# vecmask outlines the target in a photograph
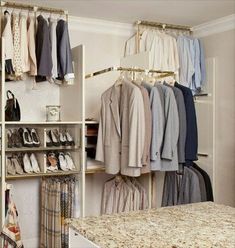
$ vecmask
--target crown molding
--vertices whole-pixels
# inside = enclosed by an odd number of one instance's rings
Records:
[[[70,16],[69,15],[69,20],[68,24],[70,30],[74,30],[86,32],[100,33],[121,36],[127,36],[127,37],[131,36],[134,32],[134,28],[133,24],[115,22],[97,19],[80,17]]]
[[[195,26],[192,28],[193,34],[196,37],[203,37],[208,36],[219,33],[235,29],[235,14],[233,14],[228,16],[213,20],[213,21],[208,22]]]

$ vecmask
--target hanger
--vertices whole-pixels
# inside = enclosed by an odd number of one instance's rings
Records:
[[[122,85],[125,78],[124,71],[121,71],[119,76],[117,80],[115,82],[115,86],[119,86]]]
[[[118,184],[123,180],[122,176],[118,174],[118,175],[115,176],[115,183]]]

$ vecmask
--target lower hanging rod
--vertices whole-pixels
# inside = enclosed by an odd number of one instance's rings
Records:
[[[174,72],[170,71],[153,70],[144,69],[140,68],[133,68],[117,67],[111,67],[98,71],[88,74],[85,77],[86,79],[89,78],[102,74],[113,71],[122,71],[139,72],[143,72],[147,74],[148,73],[153,73],[164,74],[164,76],[171,76],[175,74]]]

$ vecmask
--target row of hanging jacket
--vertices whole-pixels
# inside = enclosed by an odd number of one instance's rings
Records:
[[[146,173],[150,171],[177,171],[180,164],[186,161],[193,161],[197,160],[197,150],[198,144],[196,112],[192,93],[190,89],[175,82],[174,86],[169,84],[156,82],[152,84],[144,82],[140,84],[126,79],[117,80],[117,82],[102,94],[101,101],[101,110],[96,155],[96,160],[104,162],[106,173],[113,174],[120,173],[127,176],[140,176],[141,173]]]
[[[27,73],[31,76],[35,76],[36,82],[46,81],[46,80],[60,84],[62,82],[73,83],[74,77],[71,52],[68,29],[68,25],[66,21],[62,19],[57,20],[52,18],[45,19],[41,14],[36,19],[32,16],[23,13],[19,13],[4,11],[4,28],[2,33],[2,37],[5,38],[5,62],[6,78],[9,80],[24,80],[24,73]]]
[[[176,80],[181,84],[185,86],[190,88],[194,94],[200,92],[202,87],[205,83],[206,72],[205,69],[205,61],[203,47],[201,42],[199,39],[184,35],[168,34],[165,32],[157,30],[151,30],[145,29],[141,35],[139,43],[139,52],[149,52],[150,56],[150,69],[160,70],[167,71],[174,71],[176,74]],[[124,54],[126,56],[135,54],[137,45],[136,42],[136,37],[134,36],[126,42]]]
[[[200,202],[209,201],[213,201],[213,194],[211,182],[209,175],[200,167],[194,163],[190,163],[183,167],[182,173],[174,172],[166,172],[165,177],[164,187],[163,191],[162,206],[172,206],[180,204],[186,204]]]
[[[134,178],[125,177],[117,176],[105,182],[103,190],[102,200],[101,213],[104,214],[111,214],[139,210],[148,209],[148,200],[145,188]]]

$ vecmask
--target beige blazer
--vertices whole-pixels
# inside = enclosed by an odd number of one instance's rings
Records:
[[[121,85],[115,85],[104,92],[101,98],[101,113],[99,127],[96,156],[96,160],[104,162],[106,169],[106,173],[112,174],[116,174],[120,171],[122,175],[133,176],[139,176],[142,165],[142,159],[144,144],[145,133],[144,110],[143,98],[140,89],[132,83],[126,81]]]

